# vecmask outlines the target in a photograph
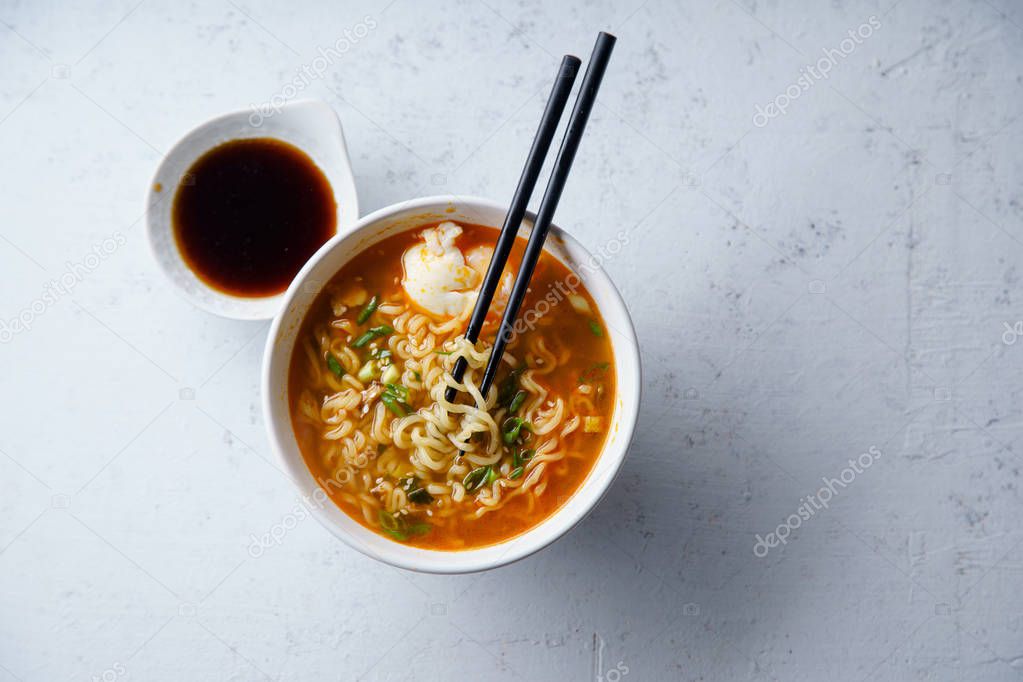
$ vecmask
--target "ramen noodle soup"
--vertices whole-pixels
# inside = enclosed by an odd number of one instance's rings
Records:
[[[494,228],[447,221],[390,236],[354,257],[323,289],[304,319],[290,364],[289,401],[293,426],[305,462],[323,490],[346,513],[365,526],[400,543],[436,550],[466,550],[506,541],[540,523],[568,500],[589,474],[607,438],[615,397],[613,354],[603,319],[579,277],[546,251],[540,259],[494,383],[486,397],[478,389],[524,248],[524,239],[518,239],[501,280],[478,343],[467,342],[464,332],[499,233]],[[459,356],[469,363],[462,382],[455,382],[450,372]],[[447,387],[459,389],[453,403],[444,397]]]

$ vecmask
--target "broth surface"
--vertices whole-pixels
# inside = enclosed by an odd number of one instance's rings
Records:
[[[578,280],[562,262],[545,252],[539,261],[519,317],[530,311],[546,313],[535,317],[533,329],[526,329],[510,343],[508,352],[522,363],[519,372],[537,371],[535,381],[548,395],[538,414],[557,398],[590,419],[559,440],[560,460],[547,462],[542,489],[508,498],[500,508],[477,517],[470,498],[454,506],[448,497],[425,505],[413,505],[397,537],[406,544],[437,550],[471,549],[504,541],[535,526],[564,504],[585,480],[604,446],[615,403],[613,354],[605,327],[593,300],[580,282],[572,291],[589,309],[585,315],[564,295],[566,281]],[[304,320],[290,365],[289,396],[293,427],[307,466],[336,504],[358,522],[380,533],[381,525],[367,509],[366,486],[399,486],[410,453],[388,442],[378,443],[375,427],[367,426],[366,460],[354,466],[337,454],[338,446],[324,435],[327,429],[317,411],[341,395],[338,374],[324,369],[332,352],[323,348],[342,348],[347,353],[359,332],[388,318],[377,312],[360,327],[353,320],[367,303],[346,306],[343,301],[353,290],[377,295],[383,310],[387,303],[415,308],[402,286],[402,254],[420,240],[421,227],[388,238],[366,249],[343,267],[319,295]],[[457,246],[465,253],[478,246],[492,247],[499,232],[492,227],[462,224]],[[344,375],[351,375],[365,359],[387,347],[380,338],[359,349],[357,362],[339,351],[333,361],[336,370],[339,359],[346,364]],[[505,456],[495,467],[505,472],[494,486],[514,486],[523,482]],[[442,470],[429,479],[421,475],[413,486],[452,486],[454,477]],[[423,410],[432,404],[431,397],[409,388],[406,408]],[[519,237],[505,270],[515,276],[526,241]],[[488,349],[500,317],[492,310],[480,339]],[[540,375],[547,349],[552,357],[564,358],[553,371]],[[436,355],[426,355],[418,365],[414,357],[408,367],[422,369],[437,361]],[[501,366],[493,391],[509,380],[510,367]],[[411,387],[420,372],[405,370]],[[582,426],[600,423],[601,429],[588,433]],[[399,417],[384,412],[393,428]],[[381,519],[386,527],[391,515],[384,511]],[[392,468],[399,470],[392,477],[384,473]],[[452,334],[464,333],[464,323]],[[542,299],[555,303],[544,307]],[[535,445],[542,437],[531,436]]]

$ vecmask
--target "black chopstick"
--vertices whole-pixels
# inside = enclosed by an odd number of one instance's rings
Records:
[[[576,56],[566,55],[563,59],[531,147],[517,187],[498,239],[465,333],[466,338],[472,343],[476,343],[498,286],[534,188],[576,78],[581,61]],[[467,364],[465,357],[458,356],[451,375],[456,382],[462,381]],[[454,401],[457,391],[449,385],[444,396],[449,402]]]
[[[556,161],[538,211],[510,297],[480,386],[481,393],[486,396],[493,382],[505,348],[513,333],[513,325],[528,289],[530,281],[542,251],[551,223],[562,193],[616,40],[615,36],[602,32],[598,36],[596,43],[580,87]],[[499,271],[495,280],[501,275]]]

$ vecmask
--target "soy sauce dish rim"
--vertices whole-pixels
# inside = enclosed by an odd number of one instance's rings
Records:
[[[173,208],[178,189],[188,171],[205,155],[220,145],[244,139],[269,138],[294,146],[308,157],[327,180],[336,205],[335,233],[331,238],[346,233],[359,218],[359,203],[349,156],[341,122],[333,108],[324,100],[302,99],[284,104],[271,116],[261,118],[259,126],[252,124],[252,110],[236,110],[207,119],[187,131],[162,158],[147,186],[145,219],[149,252],[160,270],[177,294],[199,309],[225,318],[250,321],[269,320],[280,310],[286,291],[262,297],[239,296],[217,288],[204,281],[187,263],[177,244],[173,220]]]
[[[477,572],[509,564],[545,548],[573,528],[597,506],[619,473],[629,449],[638,419],[642,382],[639,346],[631,317],[617,288],[589,251],[567,233],[552,224],[546,250],[567,265],[589,264],[585,282],[606,324],[614,353],[617,391],[615,409],[607,439],[588,477],[564,504],[544,520],[523,533],[493,545],[458,551],[432,550],[400,543],[373,532],[350,517],[326,495],[304,461],[292,426],[288,394],[291,355],[304,318],[320,289],[351,259],[380,240],[403,231],[442,220],[463,221],[499,227],[507,211],[507,205],[486,198],[445,195],[415,199],[385,207],[362,218],[346,233],[336,235],[315,253],[295,277],[270,328],[264,351],[261,381],[263,415],[270,443],[278,463],[294,484],[307,511],[340,540],[369,557],[400,568],[427,573],[452,574]],[[523,225],[529,228],[535,216],[528,213]]]

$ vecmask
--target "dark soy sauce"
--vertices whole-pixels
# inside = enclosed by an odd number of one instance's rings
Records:
[[[290,144],[272,138],[255,138],[227,142],[208,151],[194,163],[180,184],[174,199],[172,217],[176,242],[188,266],[207,284],[229,294],[245,297],[271,296],[284,291],[301,268],[319,247],[335,234],[337,209],[330,183],[309,156]]]

